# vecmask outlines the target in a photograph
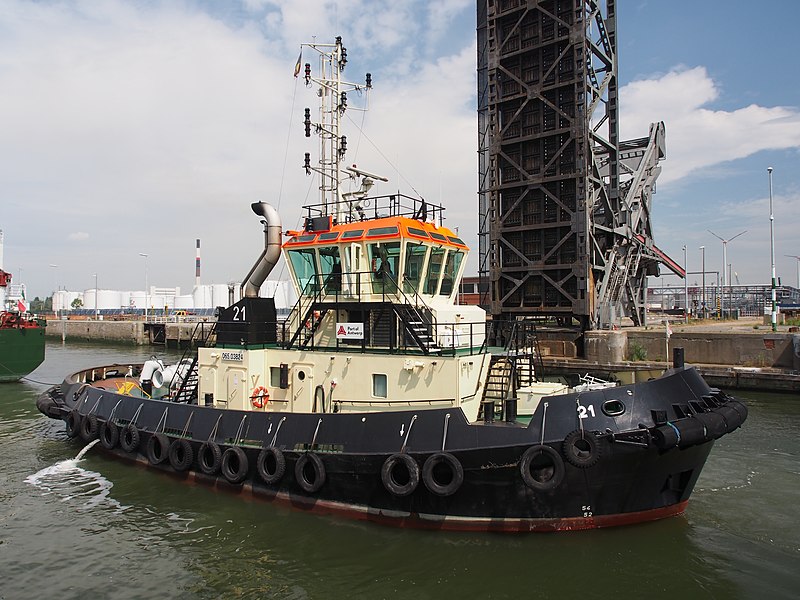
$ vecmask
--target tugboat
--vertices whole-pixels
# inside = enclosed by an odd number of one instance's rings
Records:
[[[17,298],[8,293],[13,276],[2,269],[3,233],[0,229],[0,383],[17,381],[26,376],[38,367],[44,360],[45,351],[44,322],[29,313],[22,294]]]
[[[340,76],[347,57],[340,37],[332,44],[303,44],[303,49],[319,55],[319,76],[305,63],[304,80],[322,99],[318,123],[305,109],[305,132],[321,136],[321,157],[317,165],[305,154],[305,171],[319,175],[322,203],[306,207],[303,229],[283,234],[277,211],[262,201],[251,206],[264,225],[265,248],[243,281],[241,300],[220,311],[214,332],[174,366],[153,359],[142,365],[107,365],[76,372],[40,396],[36,406],[47,416],[65,421],[68,437],[100,441],[99,447],[112,455],[190,479],[254,495],[266,501],[392,525],[449,530],[498,531],[548,531],[586,529],[648,521],[682,513],[715,440],[737,429],[747,417],[746,405],[707,385],[677,352],[673,367],[656,379],[635,384],[541,396],[529,393],[539,362],[529,322],[491,323],[482,309],[455,303],[469,248],[443,221],[443,207],[401,194],[368,196],[373,184],[386,179],[354,165],[343,167],[347,140],[339,131],[349,92],[368,93],[372,86],[369,73],[365,85],[346,84]],[[273,299],[259,297],[260,287],[283,254],[299,298],[287,320],[278,321]],[[517,405],[524,394],[530,416],[517,417]],[[354,191],[343,191],[348,178]]]

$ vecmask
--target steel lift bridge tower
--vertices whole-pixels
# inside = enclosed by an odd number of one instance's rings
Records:
[[[660,161],[665,158],[665,124],[651,124],[648,138],[618,141],[618,94],[615,0],[478,0],[479,236],[479,269],[484,292],[482,302],[496,319],[553,315],[567,325],[577,320],[583,330],[610,327],[625,314],[637,324],[644,324],[647,275],[658,276],[661,263],[683,278],[685,270],[653,245],[650,208]]]

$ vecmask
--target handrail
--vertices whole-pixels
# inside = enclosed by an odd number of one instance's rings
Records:
[[[442,221],[444,206],[431,203],[423,199],[397,193],[395,194],[355,198],[341,202],[349,208],[343,215],[343,223],[364,222],[386,217],[406,217],[426,221]],[[309,220],[317,216],[326,216],[331,208],[325,203],[302,206]]]

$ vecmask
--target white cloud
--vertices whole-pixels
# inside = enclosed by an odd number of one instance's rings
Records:
[[[315,96],[291,75],[300,43],[342,34],[350,56],[346,77],[359,80],[370,69],[375,83],[371,111],[364,116],[365,131],[379,151],[346,122],[350,160],[391,178],[378,193],[418,190],[428,201],[445,203],[449,220],[474,249],[469,271],[477,270],[477,119],[475,109],[475,32],[450,32],[447,27],[473,7],[467,0],[386,3],[363,0],[314,1],[245,0],[235,18],[207,13],[191,3],[68,2],[51,4],[4,0],[0,24],[0,196],[5,231],[36,246],[19,251],[7,244],[7,263],[24,254],[26,277],[51,285],[48,263],[58,263],[63,284],[77,288],[91,286],[86,273],[100,272],[109,287],[130,287],[130,273],[144,272],[139,252],[147,252],[152,285],[189,287],[194,271],[194,238],[202,238],[204,281],[242,278],[261,249],[260,226],[247,205],[257,199],[279,204],[287,228],[296,225],[302,203],[316,202],[316,183],[301,174],[302,152],[315,152],[316,142],[301,137],[302,108],[315,106]],[[750,106],[729,110],[719,110],[720,88],[704,68],[682,68],[627,85],[621,91],[622,140],[646,135],[650,121],[666,120],[668,157],[659,184],[674,182],[699,171],[725,170],[729,162],[762,149],[800,148],[800,114],[796,108]],[[360,125],[363,116],[353,110],[348,116]],[[784,192],[781,203],[798,199]],[[65,238],[85,244],[54,243]]]
[[[244,276],[262,244],[258,223],[247,205],[255,199],[278,203],[287,228],[297,223],[300,203],[316,202],[314,183],[301,174],[302,151],[315,151],[315,143],[301,136],[302,107],[315,105],[315,96],[291,76],[299,41],[309,41],[313,35],[337,30],[329,22],[337,16],[351,28],[350,57],[372,67],[375,83],[373,110],[366,115],[366,132],[420,192],[437,201],[440,189],[471,211],[475,204],[474,47],[429,64],[419,58],[411,43],[417,32],[410,6],[399,2],[388,11],[380,4],[353,0],[327,4],[321,12],[313,2],[273,4],[252,2],[246,7],[280,23],[282,32],[264,35],[252,22],[230,24],[185,5],[134,5],[122,2],[52,4],[6,2],[0,28],[0,89],[13,91],[0,97],[0,203],[21,208],[4,228],[20,232],[37,217],[37,247],[26,250],[24,269],[31,284],[41,263],[40,280],[50,283],[47,263],[59,262],[64,284],[77,288],[88,286],[85,272],[100,272],[109,287],[130,287],[130,274],[143,270],[138,252],[148,252],[152,285],[189,285],[193,272],[195,236],[203,240],[203,280],[226,281]],[[357,132],[348,129],[353,162],[379,163],[380,154],[364,141],[355,153]],[[93,253],[79,252],[76,246],[49,246],[65,230],[70,241],[80,241],[90,231]],[[390,170],[391,190],[409,187]],[[386,59],[412,65],[404,71],[391,70]],[[23,254],[8,247],[7,259]],[[383,60],[365,59],[365,49]],[[360,123],[359,113],[349,115]]]
[[[666,126],[667,159],[658,183],[675,181],[712,166],[748,156],[766,149],[800,148],[800,111],[792,107],[767,107],[751,105],[733,110],[707,108],[721,97],[719,89],[704,67],[687,68],[679,67],[664,75],[630,83],[620,90],[620,109],[621,139],[630,139],[647,135],[649,123],[663,120]]]

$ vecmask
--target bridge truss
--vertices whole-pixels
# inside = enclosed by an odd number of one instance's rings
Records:
[[[583,329],[611,327],[621,316],[630,316],[636,324],[644,322],[647,275],[657,275],[662,264],[683,277],[683,269],[653,245],[650,207],[660,160],[665,159],[665,132],[663,123],[652,124],[647,138],[621,142],[618,138],[618,97],[615,0],[478,0],[479,232],[479,275],[490,283],[482,302],[497,319],[545,315],[570,323],[577,321]]]

